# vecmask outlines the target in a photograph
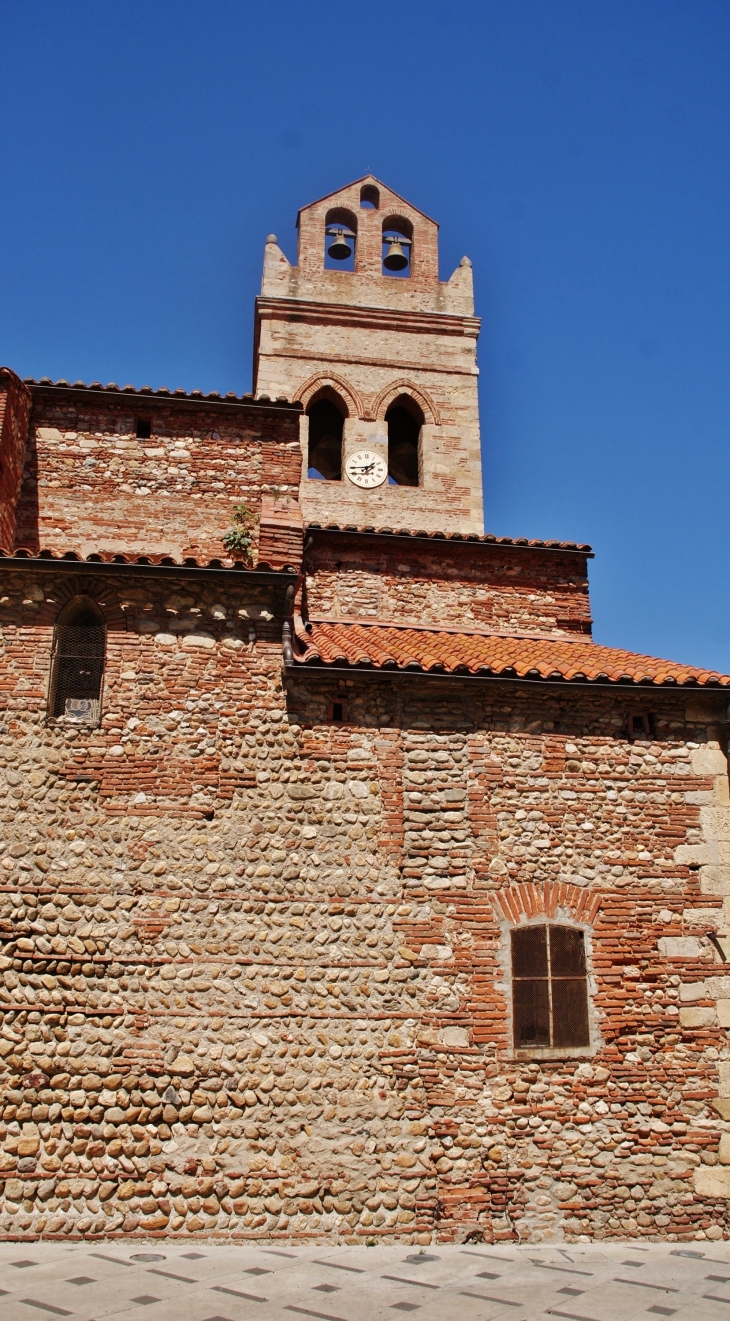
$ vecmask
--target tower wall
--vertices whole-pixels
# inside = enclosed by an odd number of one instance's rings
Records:
[[[271,547],[270,523],[281,524],[281,513],[272,508],[273,493],[290,505],[289,523],[301,523],[295,499],[298,485],[298,411],[282,406],[181,400],[141,394],[35,385],[23,395],[15,389],[15,413],[7,409],[2,443],[8,458],[0,481],[8,485],[8,501],[3,503],[0,546],[34,551],[51,548],[58,553],[152,555],[204,559],[227,557],[223,538],[231,525],[233,507],[240,502],[249,507],[254,535],[254,559],[260,530],[262,559],[286,548],[279,542]],[[134,425],[141,414],[150,419],[150,437],[138,439]],[[301,533],[286,558],[296,562]]]
[[[476,351],[479,322],[473,315],[472,267],[466,258],[446,283],[438,280],[437,224],[375,181],[367,178],[309,206],[300,213],[298,266],[291,266],[272,235],[266,245],[262,293],[257,303],[254,385],[257,395],[302,400],[305,410],[321,391],[335,392],[345,413],[342,481],[311,480],[307,476],[308,418],[301,422],[302,468],[301,500],[305,521],[340,522],[482,533],[483,527]],[[366,492],[353,485],[343,473],[348,456],[364,447],[388,458],[386,409],[401,394],[411,395],[424,417],[420,446],[418,487],[384,485]],[[411,274],[407,280],[382,274],[382,231],[396,221],[412,231]],[[325,231],[333,215],[336,222],[356,227],[354,271],[325,269]],[[360,209],[361,190],[378,186],[379,208]]]

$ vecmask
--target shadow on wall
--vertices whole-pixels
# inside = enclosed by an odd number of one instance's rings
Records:
[[[38,475],[38,462],[37,441],[32,428],[27,443],[25,463],[18,502],[15,542],[15,548],[23,548],[37,554],[40,549],[39,528]]]

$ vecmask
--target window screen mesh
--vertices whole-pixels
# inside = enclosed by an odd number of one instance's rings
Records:
[[[588,1009],[585,978],[552,979],[553,1045],[557,1047],[574,1046],[587,1046],[589,1042]]]
[[[520,1046],[539,1045],[550,1046],[550,1012],[548,980],[544,979],[518,980],[514,982],[514,1021],[515,1043]]]
[[[555,926],[549,928],[550,938],[551,973],[554,978],[584,977],[586,972],[584,939],[582,931],[572,928]]]
[[[64,716],[86,722],[97,722],[100,712],[100,702],[105,653],[105,625],[91,609],[84,609],[67,624],[56,627],[51,712],[55,716]]]
[[[590,1042],[584,933],[574,928],[543,925],[521,928],[512,932],[512,962],[514,1042],[516,1047],[544,1046],[565,1047],[588,1046]]]

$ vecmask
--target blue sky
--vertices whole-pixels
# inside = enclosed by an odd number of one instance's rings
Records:
[[[590,541],[598,552],[591,571],[596,640],[730,671],[728,486],[730,475],[730,77],[730,6],[712,1],[464,0],[370,0],[360,7],[309,0],[90,4],[6,0],[2,6],[0,359],[24,375],[242,391],[250,387],[252,311],[268,231],[294,259],[296,208],[370,171],[441,222],[442,279],[466,252],[474,263],[478,311],[483,320],[480,354],[486,524],[495,533]]]

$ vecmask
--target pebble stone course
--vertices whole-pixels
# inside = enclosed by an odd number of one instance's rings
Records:
[[[663,1240],[667,1251],[730,1252],[730,802],[725,747],[727,688],[631,683],[637,658],[591,681],[540,683],[539,655],[524,678],[425,673],[400,653],[399,669],[375,673],[338,646],[321,667],[296,662],[303,627],[391,632],[420,638],[412,662],[431,664],[433,637],[447,637],[450,669],[460,631],[585,654],[591,623],[585,548],[483,542],[470,265],[439,285],[435,224],[413,210],[413,281],[386,281],[380,272],[383,213],[362,211],[355,273],[322,271],[322,234],[332,197],[303,210],[299,268],[267,242],[257,405],[20,381],[0,368],[0,444],[6,517],[1,532],[0,618],[0,1232],[19,1253],[84,1257],[40,1298],[29,1267],[6,1266],[6,1311],[97,1320],[105,1309],[173,1307],[195,1321],[230,1320],[269,1307],[328,1317],[362,1315],[363,1282],[374,1283],[371,1312],[461,1308],[518,1316],[539,1304],[567,1317],[629,1316],[632,1305],[670,1316],[682,1310],[625,1279],[577,1291],[558,1256],[536,1266],[519,1252],[589,1252],[591,1241]],[[572,1046],[515,1041],[510,944],[517,926],[550,921],[581,930],[585,939],[590,1039]],[[322,387],[347,397],[343,452],[386,444],[385,411],[407,389],[424,414],[422,486],[361,491],[344,483],[300,482],[306,408]],[[104,682],[97,725],[54,714],[56,627],[66,607],[90,599],[106,621]],[[255,572],[233,570],[222,538],[238,499],[251,509]],[[502,1298],[500,1271],[478,1272],[465,1240],[530,1271],[526,1297]],[[114,1262],[153,1238],[185,1280]],[[369,1265],[334,1270],[305,1256],[315,1242]],[[315,1305],[281,1301],[294,1265]],[[105,1272],[141,1277],[116,1305]],[[422,1249],[438,1259],[414,1264],[422,1284],[408,1284],[406,1255]],[[190,1311],[210,1269],[215,1297]],[[336,196],[359,212],[359,182]]]
[[[693,1244],[683,1247],[627,1241],[566,1248],[499,1247],[476,1244],[440,1245],[435,1251],[404,1246],[333,1248],[320,1245],[305,1248],[271,1242],[243,1247],[137,1242],[129,1243],[0,1245],[0,1285],[3,1321],[50,1321],[57,1316],[89,1321],[112,1317],[161,1321],[184,1317],[186,1321],[293,1321],[296,1316],[331,1321],[358,1321],[418,1312],[417,1321],[490,1321],[508,1317],[515,1321],[554,1317],[572,1321],[631,1321],[635,1318],[673,1318],[677,1321],[717,1321],[730,1315],[730,1250],[715,1244],[707,1251]]]

